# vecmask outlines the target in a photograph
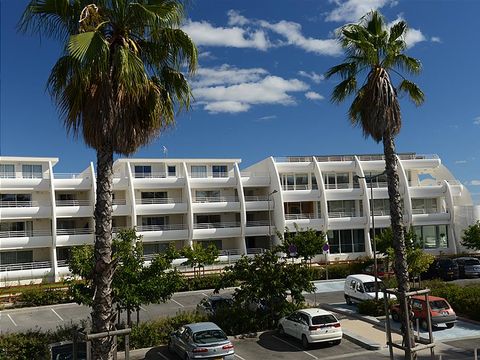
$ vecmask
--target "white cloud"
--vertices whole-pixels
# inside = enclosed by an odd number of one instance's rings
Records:
[[[243,26],[249,23],[251,21],[250,20],[240,14],[241,13],[237,11],[232,9],[233,10],[229,10],[227,14],[229,19],[228,20],[228,25],[232,26],[237,25]]]
[[[268,120],[272,120],[277,118],[277,115],[267,115],[269,116],[264,116],[259,118],[258,120],[264,121]]]
[[[320,94],[312,91],[308,91],[310,92],[305,93],[305,97],[310,100],[323,100],[324,98],[325,97]]]
[[[480,116],[476,116],[478,117],[474,118],[473,124],[478,125],[480,125]]]
[[[397,4],[397,1],[391,0],[330,0],[330,2],[335,4],[337,7],[327,14],[326,21],[345,22],[358,22],[362,16],[371,11],[384,7],[385,5],[389,5],[393,6]]]
[[[265,33],[263,30],[257,30],[251,31],[238,27],[225,28],[223,27],[215,27],[205,21],[198,22],[194,21],[191,21],[183,26],[183,30],[189,34],[197,45],[214,46],[222,46],[238,48],[254,48],[260,50],[266,50],[270,45]]]
[[[304,71],[300,71],[297,73],[301,76],[308,78],[313,81],[313,82],[318,84],[319,83],[323,80],[324,80],[324,76],[320,74],[318,74],[312,71],[311,73]]]
[[[427,40],[426,36],[421,32],[421,30],[408,27],[407,31],[404,38],[407,48],[410,48],[417,44],[417,43],[422,42]],[[387,25],[390,29],[392,26],[400,21],[404,21],[403,15],[399,15],[395,20],[387,24]]]
[[[217,58],[211,53],[212,52],[207,51],[202,51],[204,52],[200,52],[198,56],[200,60],[201,59],[208,60],[206,59],[213,60]]]
[[[433,42],[440,43],[442,42],[441,38],[436,36],[432,36],[430,40]]]
[[[194,96],[198,104],[202,105],[205,110],[212,113],[227,112],[233,113],[246,111],[250,109],[252,105],[267,104],[293,105],[297,103],[291,93],[307,91],[309,86],[305,83],[297,79],[285,79],[281,77],[271,75],[265,70],[260,68],[244,69],[240,69],[227,65],[223,65],[217,68],[207,68],[199,69],[196,80],[192,84]]]
[[[321,55],[338,55],[343,52],[339,43],[336,39],[318,39],[304,36],[301,31],[301,25],[297,23],[283,20],[276,23],[270,23],[266,21],[260,21],[261,26],[274,32],[282,36],[286,39],[288,45],[296,46],[308,52],[312,52]]]
[[[468,185],[475,186],[480,186],[480,180],[471,180],[468,184]]]
[[[459,160],[455,161],[455,164],[463,164],[467,163],[467,160]]]

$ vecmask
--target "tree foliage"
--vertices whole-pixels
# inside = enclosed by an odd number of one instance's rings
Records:
[[[137,236],[134,229],[124,229],[119,232],[113,242],[113,254],[115,270],[112,282],[113,294],[113,302],[118,305],[121,310],[125,310],[129,313],[144,304],[164,302],[171,298],[172,294],[179,289],[183,282],[180,273],[170,267],[175,254],[170,250],[162,254],[157,254],[148,266],[144,262],[142,238]],[[89,245],[72,248],[69,268],[73,276],[80,277],[83,281],[79,282],[72,279],[68,280],[70,292],[77,303],[92,306],[94,288],[92,279],[94,267],[93,247]]]
[[[204,268],[204,266],[210,265],[214,264],[216,260],[219,255],[219,250],[213,243],[205,247],[200,243],[194,243],[192,247],[186,246],[182,249],[181,254],[188,260],[183,264],[193,267],[195,274],[197,274],[196,269]],[[197,272],[200,274],[200,271]]]
[[[466,228],[462,236],[462,245],[470,249],[476,250],[480,250],[480,221],[477,221],[476,223]]]
[[[222,276],[220,283],[215,290],[231,286],[237,281],[241,285],[234,290],[234,301],[240,304],[262,304],[268,310],[267,314],[269,319],[268,323],[273,324],[291,308],[290,304],[286,297],[291,296],[291,301],[294,305],[302,303],[305,300],[302,292],[311,292],[315,289],[311,281],[312,273],[308,268],[295,264],[287,263],[281,260],[275,252],[269,250],[262,254],[256,255],[253,258],[244,256],[233,265],[226,268]]]
[[[295,245],[297,252],[297,257],[301,257],[306,262],[322,252],[322,248],[325,243],[325,234],[310,228],[305,230],[294,223],[296,232],[291,232],[286,226],[284,235],[277,231],[277,236],[282,240],[282,244],[279,246],[279,250],[289,255],[289,249],[290,245]]]

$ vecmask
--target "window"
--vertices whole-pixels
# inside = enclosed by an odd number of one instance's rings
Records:
[[[412,199],[412,208],[413,214],[424,214],[437,213],[437,203],[436,199],[428,198],[424,199]]]
[[[221,218],[220,215],[196,215],[197,223],[219,223],[221,222]]]
[[[168,249],[169,245],[168,243],[144,243],[143,246],[143,251],[144,255],[148,255],[157,254],[163,253]]]
[[[18,202],[24,203],[23,204],[23,206],[29,206],[31,201],[31,194],[0,194],[0,201],[2,202],[11,203],[5,205],[15,206],[19,206]],[[0,203],[0,207],[3,206]],[[10,204],[12,203],[17,203],[15,204]]]
[[[222,177],[227,177],[228,175],[227,166],[225,165],[213,165],[212,168],[213,177],[217,177],[215,178]]]
[[[141,194],[142,204],[162,204],[167,203],[167,192],[142,192]]]
[[[0,264],[4,265],[7,264],[12,264],[29,263],[33,262],[33,251],[9,251],[5,252],[1,252],[0,255]]]
[[[151,166],[137,165],[135,165],[134,170],[135,174],[134,177],[137,178],[150,178],[152,174],[151,170]]]
[[[56,249],[57,255],[57,260],[66,260],[66,261],[70,260],[71,247],[60,247]]]
[[[425,249],[448,248],[448,225],[426,225],[424,226],[415,226],[413,227],[416,237],[416,242],[420,245]]]
[[[344,189],[349,188],[349,178],[350,174],[348,173],[326,173],[324,176],[325,188],[328,189]]]
[[[295,187],[296,190],[307,190],[308,188],[308,174],[296,174],[295,177],[296,186]]]
[[[312,188],[313,189],[318,189],[318,186],[317,181],[315,175],[312,174],[311,176]]]
[[[176,166],[172,165],[168,165],[170,166],[167,166],[168,176],[171,177],[175,177],[176,175]]]
[[[206,166],[192,165],[191,168],[191,176],[194,178],[206,178],[207,176],[207,168]]]
[[[22,174],[23,178],[42,178],[42,166],[40,165],[22,165]]]
[[[386,216],[390,215],[390,206],[389,199],[374,199],[373,203],[373,205],[371,199],[370,202],[370,206],[373,206],[373,211],[375,216]]]
[[[281,183],[284,190],[309,190],[309,173],[299,173],[297,174],[291,173],[280,174]],[[312,173],[312,188],[316,189],[318,188],[315,177]]]
[[[142,226],[160,226],[167,225],[168,223],[168,217],[164,216],[166,217],[142,217]]]
[[[364,252],[365,250],[364,229],[351,229],[349,230],[329,230],[327,236],[328,234],[328,241],[330,248],[330,253],[347,253]]]
[[[355,211],[355,200],[340,200],[336,201],[328,201],[327,206],[328,204],[328,212],[330,217],[354,217],[356,216]]]
[[[20,222],[6,222],[0,223],[0,231],[13,232],[17,232],[15,233],[10,235],[17,236],[31,236],[33,227],[33,222],[31,221],[22,221]]]
[[[57,229],[62,230],[71,229],[75,229],[76,227],[75,222],[74,220],[64,219],[57,219]]]
[[[208,202],[212,200],[216,199],[220,200],[220,191],[218,190],[208,190],[210,191],[204,190],[197,190],[195,193],[195,201],[198,202]]]
[[[12,164],[0,164],[0,178],[15,178],[15,166]]]
[[[367,188],[371,186],[375,188],[376,187],[386,187],[387,185],[387,177],[386,173],[385,173],[381,175],[380,176],[381,172],[369,172],[365,174],[367,184]],[[371,178],[373,176],[378,176],[374,178],[370,180],[370,176]]]
[[[71,201],[76,200],[76,196],[74,194],[70,193],[66,194],[59,194],[59,196],[58,200],[63,201]]]

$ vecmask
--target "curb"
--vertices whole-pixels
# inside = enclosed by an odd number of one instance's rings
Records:
[[[363,337],[348,331],[343,330],[343,337],[348,340],[368,350],[372,350],[373,351],[382,349],[382,346],[379,344],[371,341]]]

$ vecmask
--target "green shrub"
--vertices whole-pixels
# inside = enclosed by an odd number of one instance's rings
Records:
[[[213,274],[211,275],[199,276],[191,278],[185,278],[182,286],[180,291],[188,291],[208,289],[212,289],[216,288],[216,287],[219,282],[221,277],[220,274]]]
[[[55,289],[49,288],[35,287],[33,288],[29,288],[22,292],[20,296],[16,301],[25,305],[30,306],[35,306],[50,305],[62,303],[66,302],[70,300],[68,296],[66,291],[62,289]]]
[[[374,300],[369,300],[363,301],[358,304],[358,311],[360,314],[377,317],[378,316],[384,316],[385,314],[385,304],[383,299],[377,299],[379,300],[372,299]],[[395,301],[391,300],[390,299],[388,307],[395,303]]]

